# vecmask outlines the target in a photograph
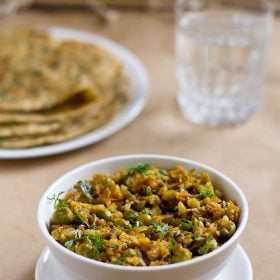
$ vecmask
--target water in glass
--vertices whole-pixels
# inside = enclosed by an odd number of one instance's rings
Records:
[[[262,16],[244,12],[235,12],[215,11],[206,13],[200,12],[189,12],[178,19],[176,37],[177,74],[180,86],[178,101],[181,108],[186,117],[197,123],[206,123],[212,125],[224,125],[237,123],[246,119],[254,113],[260,102],[260,90],[264,74],[266,49],[271,28],[271,18],[267,16]]]

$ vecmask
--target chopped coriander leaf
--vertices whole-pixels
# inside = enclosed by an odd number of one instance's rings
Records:
[[[162,176],[168,176],[168,173],[166,169],[160,169],[159,172]]]
[[[139,226],[139,220],[138,222],[136,217],[130,217],[128,220],[131,225],[131,226],[135,227]]]
[[[175,239],[171,239],[170,244],[170,246],[169,251],[172,256],[173,252],[173,251],[176,245],[177,245],[177,241]]]
[[[148,164],[143,164],[139,163],[136,167],[131,167],[127,169],[129,175],[133,175],[135,173],[139,173],[143,175],[146,175],[147,173],[151,168],[152,167]]]
[[[75,239],[80,239],[82,237],[82,233],[81,230],[77,229],[76,231],[75,229]]]
[[[91,191],[92,187],[91,183],[87,181],[83,181],[81,180],[77,182],[77,183],[86,197],[90,199],[94,199],[93,198],[91,194]]]
[[[146,186],[148,187],[145,187],[143,191],[144,195],[148,196],[153,194],[152,190],[150,186]]]
[[[114,249],[117,249],[119,247],[118,244],[113,243],[109,243],[108,242],[107,247]]]
[[[72,248],[74,244],[74,240],[69,240],[65,242],[64,245],[66,248],[71,249]]]
[[[163,226],[159,225],[161,224],[157,222],[154,222],[152,223],[157,233],[160,237],[161,238],[163,238],[168,234],[169,228],[168,224],[164,224]]]
[[[167,234],[169,230],[169,228],[168,224],[164,224],[162,228],[162,232],[163,238],[166,234],[167,236]]]
[[[96,214],[92,214],[93,221],[90,227],[92,229],[96,229],[96,218],[97,220]]]
[[[200,242],[205,240],[205,238],[201,237],[197,237],[193,239],[196,240],[194,241]]]
[[[151,209],[146,207],[141,211],[141,214],[149,214],[150,216],[151,212]]]
[[[83,225],[86,221],[87,220],[83,218],[79,212],[76,213],[76,217]]]
[[[213,237],[212,235],[208,235],[203,246],[202,246],[198,249],[198,253],[201,255],[205,255],[206,254],[210,251],[211,251],[217,247],[217,242]]]
[[[93,246],[97,249],[99,250],[103,246],[104,240],[105,239],[99,236],[87,236],[88,241],[90,242],[92,246]]]
[[[94,251],[94,255],[93,258],[95,259],[99,259],[100,254],[100,250],[102,247],[104,242],[104,238],[103,238],[99,236],[87,236],[88,243],[89,242],[92,246]]]
[[[136,227],[142,226],[143,224],[144,223],[140,221],[136,221],[135,226]]]
[[[126,220],[130,221],[129,222],[133,227],[138,226],[139,226],[137,219],[137,215],[135,211],[129,211],[129,212],[126,217]]]
[[[123,258],[120,259],[115,261],[110,262],[112,263],[112,264],[125,266],[126,264],[127,266],[126,260]]]
[[[58,199],[56,203],[56,208],[69,207],[67,203],[62,199]]]
[[[199,194],[203,197],[210,197],[214,196],[214,194],[213,190],[210,190],[203,186],[200,186],[199,189]]]
[[[64,207],[68,207],[68,204],[62,199],[59,197],[65,192],[59,192],[56,196],[54,193],[53,197],[49,198],[49,197],[46,198],[50,201],[53,201],[54,205],[55,210],[56,209]]]
[[[183,230],[187,230],[188,231],[192,229],[193,229],[194,226],[192,221],[191,220],[183,219],[180,221],[180,225]]]

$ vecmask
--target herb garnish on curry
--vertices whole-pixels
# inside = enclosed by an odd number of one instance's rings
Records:
[[[223,194],[213,184],[209,176],[206,172],[197,173],[194,169],[186,170],[183,166],[167,169],[162,169],[146,164],[138,164],[137,166],[123,169],[113,175],[103,174],[96,174],[89,180],[78,181],[72,190],[66,193],[63,199],[62,192],[48,199],[53,201],[55,210],[50,221],[50,232],[53,238],[70,250],[86,257],[108,263],[135,266],[147,266],[164,265],[189,260],[195,257],[206,254],[226,242],[236,231],[240,215],[240,208],[232,201],[223,200]]]

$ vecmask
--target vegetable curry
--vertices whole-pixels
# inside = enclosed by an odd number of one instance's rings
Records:
[[[103,174],[96,174],[89,180],[78,181],[72,190],[65,194],[60,193],[48,199],[52,201],[55,209],[50,221],[50,232],[53,238],[70,250],[85,257],[104,262],[114,264],[134,266],[153,266],[170,264],[188,260],[206,254],[226,242],[236,231],[241,211],[234,201],[223,200],[223,194],[213,184],[209,175],[205,172],[197,173],[194,169],[188,170],[182,166],[168,169],[162,169],[146,164],[138,164],[137,166],[123,169],[113,175]]]

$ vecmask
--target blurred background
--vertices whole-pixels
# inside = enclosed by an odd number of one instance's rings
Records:
[[[159,8],[172,9],[174,4],[175,0],[58,0],[60,1],[54,0],[0,0],[0,4],[4,5],[8,8],[13,6],[14,7],[22,7],[32,5],[30,6],[43,7],[51,7],[49,6],[58,7],[90,7],[104,5],[119,7],[123,7],[146,8]],[[264,0],[264,2],[268,2],[273,4],[276,8],[280,8],[280,0]],[[245,5],[254,5],[255,1],[253,0],[239,0],[239,2]],[[232,0],[225,0],[222,2],[230,3]]]
[[[103,17],[107,20],[111,20],[115,18],[116,14],[113,14],[117,8],[132,9],[138,9],[147,10],[151,9],[156,10],[173,10],[175,0],[58,0],[60,1],[54,0],[0,0],[0,16],[4,16],[12,14],[22,9],[30,8],[41,9],[78,9],[89,9],[94,11]],[[277,12],[280,8],[280,0],[263,0],[264,3],[270,3]],[[239,2],[245,6],[250,6],[250,7],[255,5],[255,0],[235,0],[235,4]],[[221,0],[225,3],[231,4],[232,0]]]

